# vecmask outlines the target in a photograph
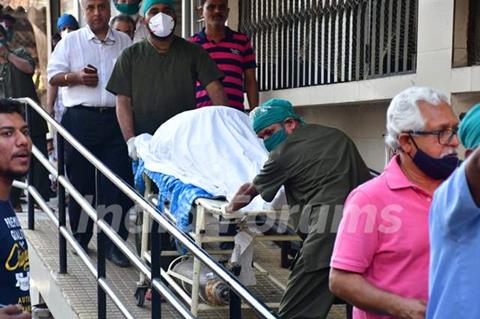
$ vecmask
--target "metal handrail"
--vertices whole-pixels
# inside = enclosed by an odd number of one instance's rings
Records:
[[[265,318],[272,319],[277,318],[265,304],[257,299],[224,267],[216,262],[203,248],[199,247],[189,236],[179,229],[169,220],[162,215],[130,186],[122,180],[93,155],[81,144],[64,128],[47,113],[43,108],[30,98],[18,98],[17,101],[28,104],[41,116],[56,129],[57,133],[59,134],[100,172],[125,194],[137,204],[146,212],[150,214],[151,218],[183,245],[196,257],[220,277],[240,297],[244,300],[259,314]],[[84,197],[62,176],[58,176],[58,173],[52,165],[46,165],[46,167],[58,180],[83,209],[94,221],[97,225],[127,257],[133,264],[151,280],[151,274],[150,270],[146,264],[134,254],[130,250],[117,233],[104,220],[97,220],[96,211]],[[162,288],[160,291],[165,298],[169,301],[177,301],[180,305],[172,304],[183,316],[185,312],[183,304],[179,302],[177,297],[169,292],[168,288],[164,287],[164,284],[155,279],[153,286],[157,289]]]

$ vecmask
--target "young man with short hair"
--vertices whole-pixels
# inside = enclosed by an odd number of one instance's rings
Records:
[[[32,142],[29,134],[29,130],[22,113],[20,103],[5,99],[0,99],[0,241],[3,245],[0,245],[0,304],[7,305],[17,305],[0,308],[0,319],[30,318],[30,314],[19,314],[23,311],[31,311],[29,289],[29,267],[28,246],[19,222],[9,201],[13,181],[27,174],[30,167]]]

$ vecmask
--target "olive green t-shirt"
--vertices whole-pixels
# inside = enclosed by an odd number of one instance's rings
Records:
[[[299,127],[282,143],[272,152],[260,172],[255,178],[253,182],[257,190],[264,200],[271,201],[282,185],[284,185],[293,225],[299,233],[306,235],[303,246],[303,253],[305,260],[305,270],[310,271],[325,267],[328,267],[335,238],[335,223],[338,223],[341,212],[336,205],[343,205],[350,191],[370,178],[369,170],[360,155],[353,141],[344,133],[337,129],[319,125],[307,124]]]
[[[215,80],[221,80],[224,76],[204,49],[181,38],[175,36],[170,50],[164,54],[158,53],[147,40],[141,41],[125,49],[117,60],[106,89],[116,95],[123,95],[131,98],[134,116],[135,135],[146,133],[153,134],[160,125],[177,114],[195,108],[196,104],[195,95],[196,81],[198,80],[204,87]]]

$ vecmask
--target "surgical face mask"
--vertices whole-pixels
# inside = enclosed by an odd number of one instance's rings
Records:
[[[130,4],[125,3],[119,4],[120,3],[115,3],[115,6],[117,10],[123,14],[129,15],[133,15],[137,13],[139,11],[140,3],[136,3]]]
[[[13,37],[13,30],[8,27],[4,21],[0,22],[0,35],[4,36],[0,39],[0,44],[4,46],[8,44]]]
[[[160,12],[151,18],[150,19],[148,23],[149,28],[152,33],[156,36],[160,38],[166,38],[170,36],[173,32],[174,31],[175,23],[174,19],[170,16],[166,14]]]
[[[270,152],[272,151],[288,137],[284,127],[282,126],[283,127],[269,137],[268,138],[264,140],[264,144],[267,150]]]
[[[418,168],[425,174],[431,178],[437,180],[446,180],[459,165],[460,163],[458,156],[456,154],[452,154],[445,156],[441,158],[436,158],[432,157],[424,152],[417,146],[416,142],[412,139],[412,140],[417,149],[416,154],[412,158],[413,161]]]
[[[61,37],[63,38],[69,33],[73,31],[73,30],[67,28],[63,30],[60,32]]]

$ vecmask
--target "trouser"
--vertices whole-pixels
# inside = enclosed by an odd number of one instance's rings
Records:
[[[304,267],[304,260],[301,249],[288,280],[286,289],[280,303],[279,312],[280,318],[284,319],[301,318],[305,319],[310,318],[326,318],[330,309],[336,298],[329,290],[329,274],[330,268],[324,268],[309,272],[305,272]]]
[[[98,159],[102,162],[112,171],[130,185],[134,184],[131,170],[131,165],[126,146],[119,127],[114,108],[107,110],[82,107],[67,108],[62,123],[66,129]],[[96,171],[92,165],[70,145],[66,142],[65,149],[67,174],[72,185],[96,208],[100,218],[104,218],[125,241],[128,236],[127,224],[128,222],[127,213],[132,206],[132,201],[116,187],[102,174]],[[70,226],[75,237],[82,246],[86,247],[92,236],[93,222],[72,197],[69,202],[69,208]]]

